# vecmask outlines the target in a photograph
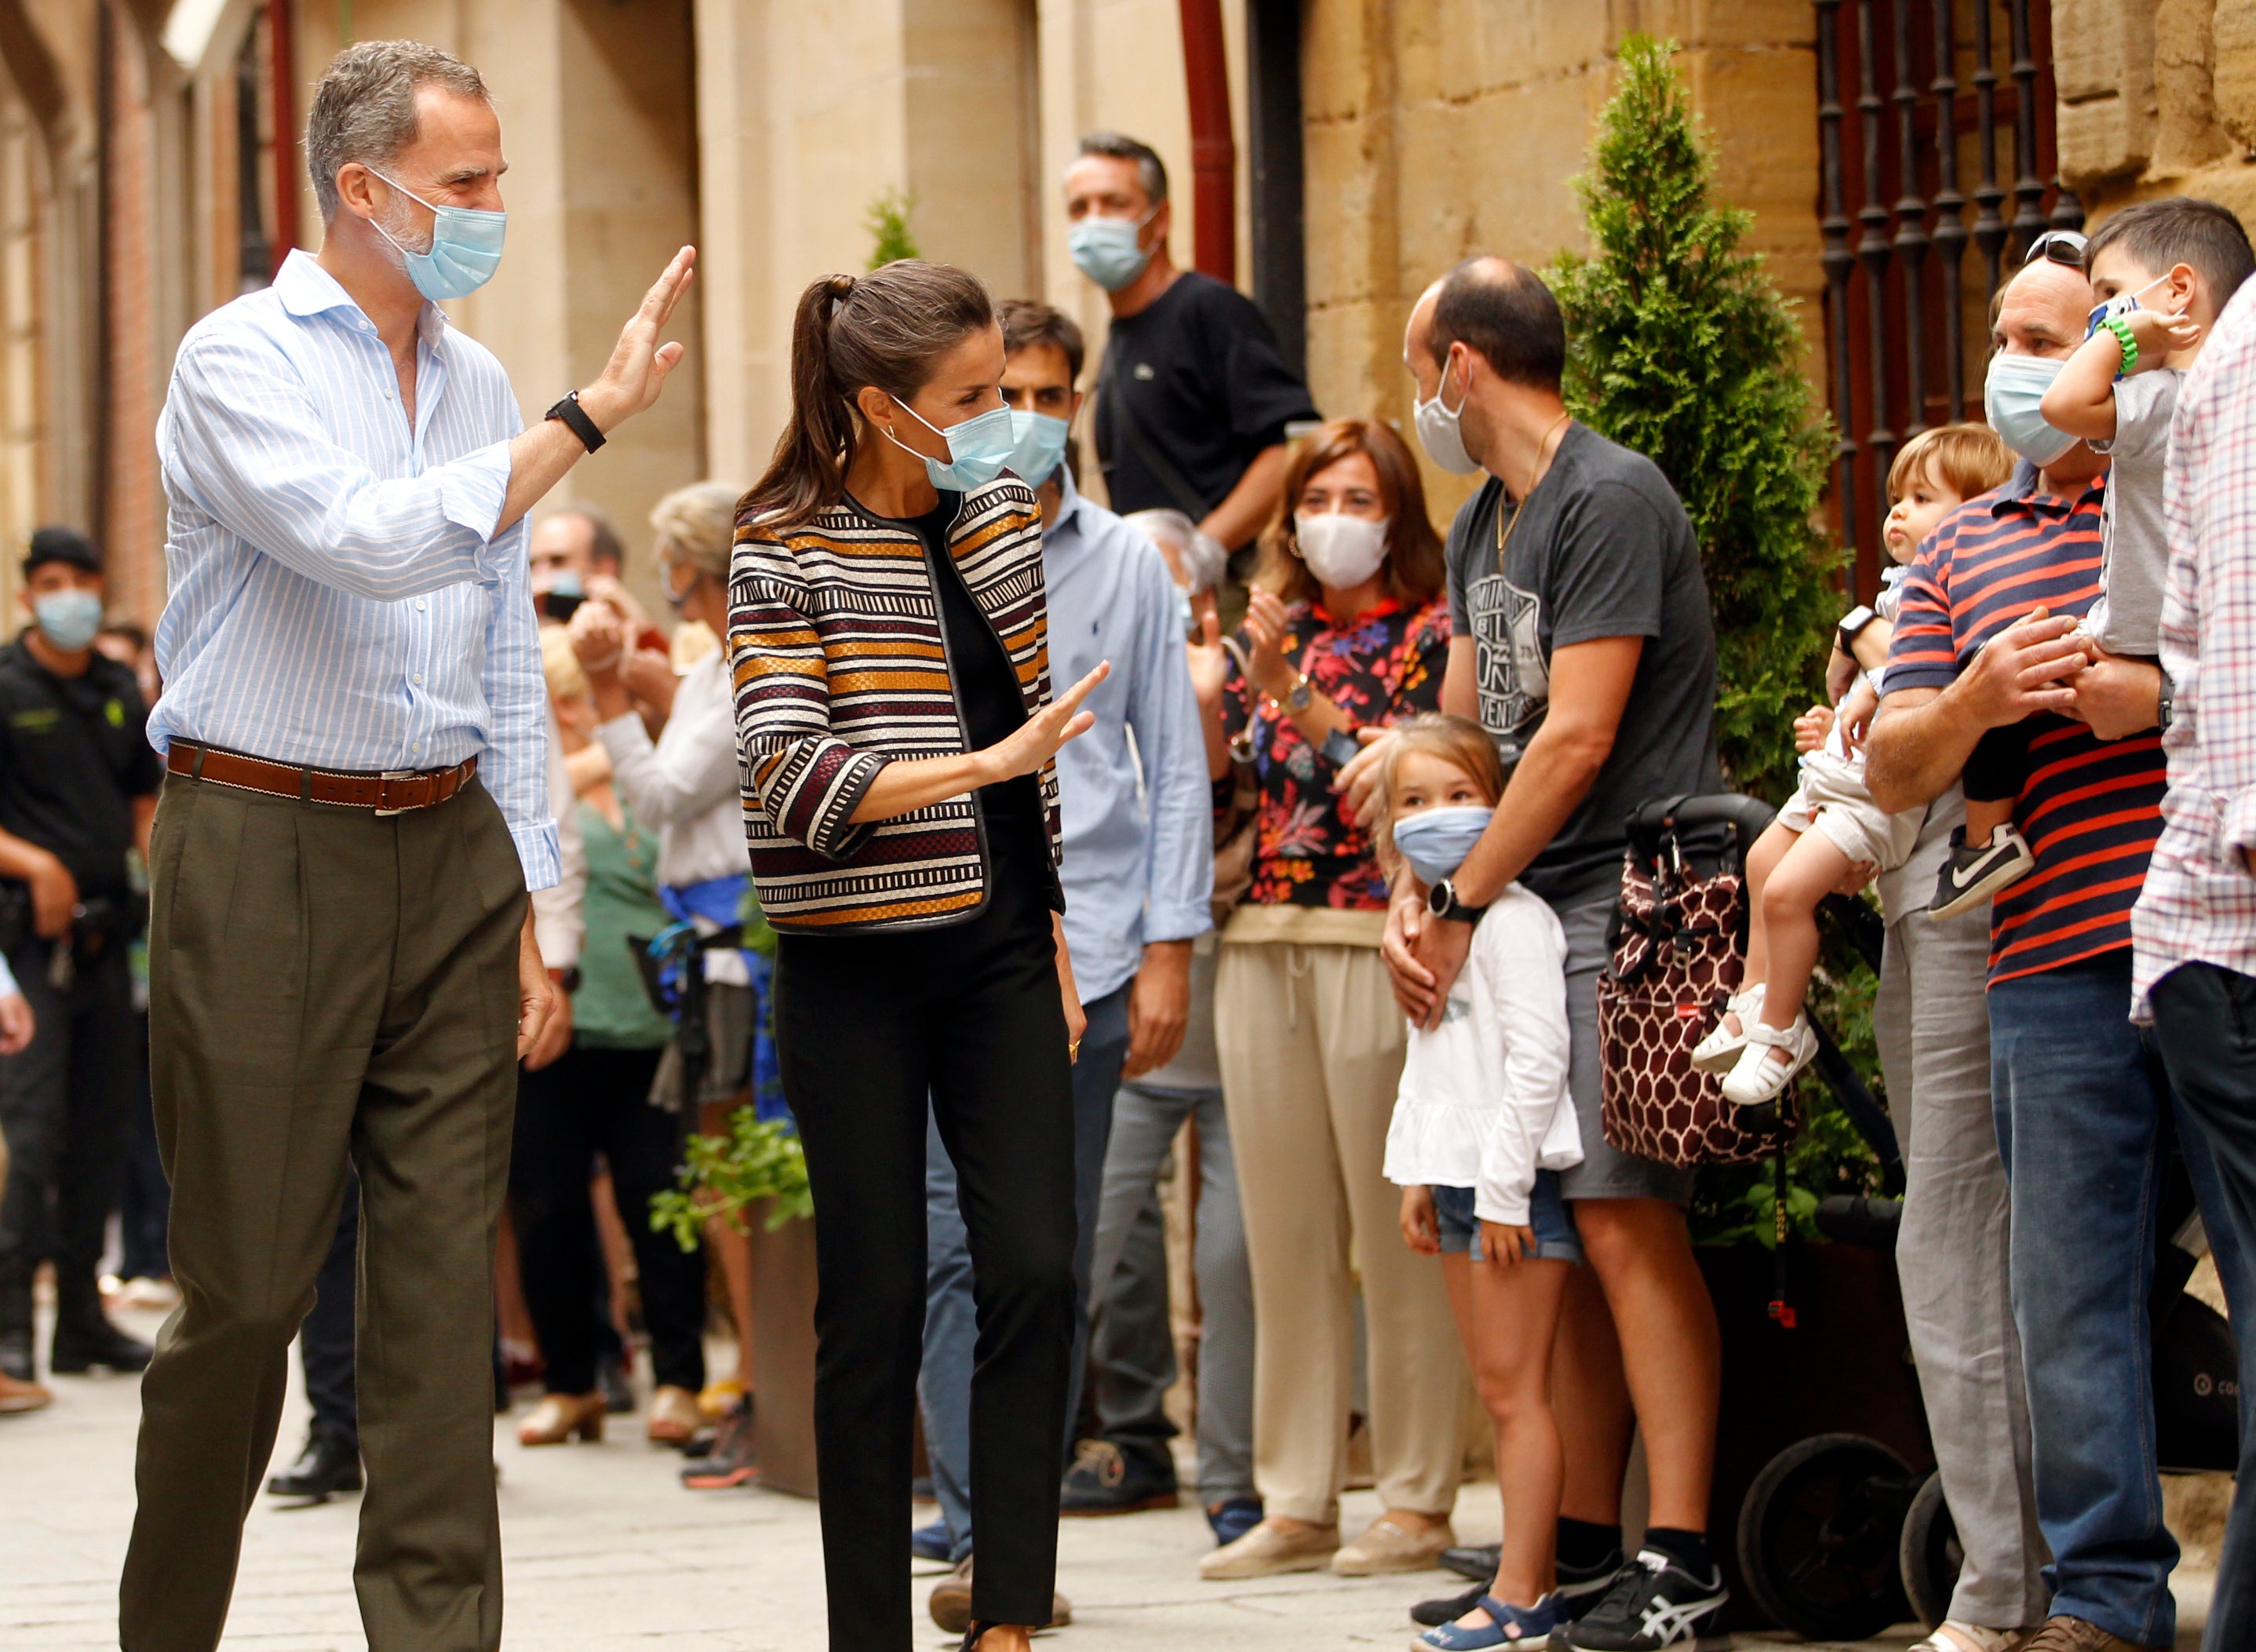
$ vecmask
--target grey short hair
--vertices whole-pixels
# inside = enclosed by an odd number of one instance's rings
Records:
[[[1155,208],[1168,200],[1168,180],[1165,165],[1155,150],[1140,141],[1116,131],[1096,131],[1082,137],[1077,151],[1081,157],[1096,156],[1132,161],[1137,166],[1139,182],[1151,205]]]
[[[1160,507],[1129,513],[1123,520],[1163,547],[1173,547],[1189,581],[1190,594],[1198,595],[1218,587],[1226,572],[1227,553],[1217,540],[1198,529],[1186,513],[1174,508]]]
[[[388,164],[418,137],[417,93],[426,85],[437,85],[462,96],[491,104],[491,95],[477,71],[440,48],[410,40],[377,40],[357,43],[337,54],[314,88],[305,137],[307,166],[324,222],[334,220],[339,203],[335,175],[349,161],[372,166]]]
[[[649,519],[663,547],[669,547],[694,569],[725,584],[728,580],[738,499],[743,490],[729,484],[708,480],[678,489],[664,496],[652,512]]]

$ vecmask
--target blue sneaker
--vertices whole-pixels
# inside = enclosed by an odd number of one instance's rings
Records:
[[[1264,1518],[1264,1503],[1258,1496],[1242,1496],[1227,1500],[1206,1509],[1206,1516],[1219,1546],[1227,1546],[1251,1530]]]
[[[916,1559],[946,1564],[952,1561],[952,1538],[946,1521],[943,1518],[915,1529],[912,1533],[911,1543],[913,1557]]]
[[[1528,1607],[1512,1606],[1484,1594],[1477,1603],[1491,1621],[1474,1627],[1453,1622],[1430,1628],[1409,1643],[1414,1652],[1488,1652],[1493,1648],[1545,1646],[1561,1621],[1555,1591]]]

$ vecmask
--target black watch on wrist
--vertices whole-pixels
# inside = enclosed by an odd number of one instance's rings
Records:
[[[560,399],[546,411],[543,419],[562,421],[582,443],[587,452],[592,454],[604,445],[607,438],[579,404],[579,391],[574,390]]]
[[[1451,879],[1442,879],[1430,887],[1428,900],[1428,912],[1436,918],[1468,923],[1477,923],[1487,907],[1469,906],[1460,901]]]
[[[2159,732],[2167,734],[2171,726],[2174,709],[2175,683],[2168,670],[2157,665],[2160,680],[2157,691],[2157,728]]]
[[[1859,605],[1844,617],[1837,628],[1837,639],[1842,653],[1853,655],[1853,645],[1858,636],[1879,617],[1870,606]]]

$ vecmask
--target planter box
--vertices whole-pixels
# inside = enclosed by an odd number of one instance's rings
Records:
[[[815,1496],[817,1485],[814,1416],[816,1275],[814,1219],[791,1220],[772,1232],[766,1227],[771,1201],[746,1208],[752,1270],[753,1362],[757,1405],[754,1431],[762,1486],[807,1498]]]

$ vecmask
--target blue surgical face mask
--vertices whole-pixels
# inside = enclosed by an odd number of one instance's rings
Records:
[[[103,611],[102,597],[95,592],[80,589],[44,593],[33,600],[33,611],[38,627],[51,645],[62,653],[75,653],[88,647],[100,629]]]
[[[412,282],[424,297],[435,302],[463,297],[484,285],[495,273],[503,251],[507,213],[428,203],[380,172],[375,174],[405,196],[427,207],[434,215],[432,245],[419,254],[403,245],[377,222],[375,227],[402,253]]]
[[[544,593],[552,597],[581,599],[586,597],[584,582],[577,572],[568,568],[556,573]]]
[[[1142,220],[1093,216],[1082,219],[1069,228],[1068,244],[1071,259],[1081,272],[1106,292],[1117,292],[1132,282],[1142,273],[1153,254],[1139,244],[1140,231],[1150,221],[1149,214]]]
[[[944,462],[919,454],[935,488],[966,492],[993,481],[1012,461],[1016,445],[1012,410],[1000,406],[941,431],[903,401],[896,404],[947,442],[951,458]],[[906,452],[916,453],[887,429],[884,434]]]
[[[1015,435],[1008,468],[1031,486],[1039,488],[1050,478],[1061,464],[1070,429],[1070,423],[1040,413],[1012,413],[1012,420]]]
[[[1453,874],[1484,834],[1493,818],[1494,809],[1484,806],[1452,806],[1428,809],[1394,822],[1392,832],[1394,845],[1422,882],[1432,884]]]
[[[1985,401],[1987,422],[2014,452],[2041,469],[2062,458],[2076,444],[2077,438],[2060,432],[2042,419],[2039,405],[2063,366],[2062,359],[2001,353],[1992,360],[1987,374]]]
[[[2119,318],[2144,307],[2139,301],[2141,295],[2167,282],[2169,278],[2166,273],[2133,292],[2122,293],[2092,308],[2088,316],[2086,339],[2095,335],[2103,321]]]

